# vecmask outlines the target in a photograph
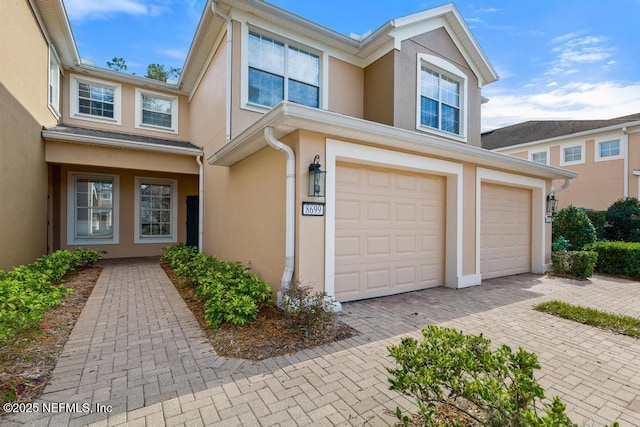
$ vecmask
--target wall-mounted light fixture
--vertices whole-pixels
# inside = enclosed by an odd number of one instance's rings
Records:
[[[325,183],[326,171],[321,171],[321,166],[319,162],[320,156],[316,155],[312,163],[310,164],[308,169],[309,173],[309,180],[308,195],[311,197],[325,197]]]
[[[557,211],[557,207],[558,201],[555,197],[555,194],[551,193],[553,194],[548,195],[547,198],[547,212],[551,213],[552,214],[556,212]]]

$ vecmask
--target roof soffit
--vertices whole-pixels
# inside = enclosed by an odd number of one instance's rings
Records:
[[[29,1],[38,19],[48,41],[53,44],[60,60],[63,66],[69,67],[76,66],[80,63],[79,56],[74,38],[64,6],[61,0],[33,0]]]

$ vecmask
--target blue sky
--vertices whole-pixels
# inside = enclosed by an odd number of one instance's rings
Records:
[[[463,18],[499,75],[500,80],[483,88],[483,95],[491,100],[483,106],[482,125],[485,130],[530,120],[557,119],[605,119],[640,112],[640,45],[638,41],[637,18],[640,14],[640,0],[541,0],[531,1],[509,0],[455,1]],[[175,67],[182,67],[206,0],[64,0],[81,58],[93,60],[96,65],[106,67],[106,62],[114,57],[124,57],[128,66],[127,72],[143,76],[149,63],[159,63]],[[376,0],[270,0],[271,3],[344,34],[362,34],[369,30],[375,30],[389,20],[441,5],[447,1],[421,0],[396,0],[392,2]]]

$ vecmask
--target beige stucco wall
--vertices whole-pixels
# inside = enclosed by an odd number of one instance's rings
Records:
[[[134,184],[135,177],[159,178],[174,179],[178,180],[178,216],[177,220],[178,234],[178,242],[186,242],[186,195],[198,195],[198,177],[194,175],[189,175],[137,170],[105,168],[100,168],[77,165],[60,165],[60,183],[59,187],[60,207],[59,215],[60,245],[61,249],[75,249],[76,245],[67,245],[67,188],[68,172],[82,172],[118,175],[120,180],[119,184],[119,244],[107,245],[90,245],[82,244],[81,247],[106,251],[105,258],[114,258],[162,255],[161,249],[171,243],[134,243],[134,220],[135,212],[134,205],[135,201]]]
[[[395,51],[391,51],[376,61],[369,65],[364,70],[364,119],[393,126],[394,114],[394,81]]]
[[[13,266],[28,263],[47,251],[47,168],[44,158],[44,146],[40,133],[42,126],[52,126],[56,124],[56,117],[48,108],[48,84],[49,56],[48,45],[26,1],[7,1],[2,3],[0,18],[0,106],[0,194],[7,203],[0,203],[0,269],[9,269]]]
[[[157,138],[188,141],[190,137],[189,120],[189,107],[186,96],[168,92],[141,85],[137,86],[126,83],[116,82],[112,80],[92,75],[88,73],[80,73],[75,71],[67,70],[62,81],[62,94],[61,92],[63,121],[66,124],[81,127],[100,129],[117,132],[139,134]],[[87,120],[73,117],[70,110],[70,81],[71,75],[104,81],[121,85],[122,98],[121,103],[121,123],[117,124],[106,121]],[[146,91],[153,92],[168,96],[178,96],[178,132],[176,133],[140,127],[135,127],[135,96],[136,88]]]
[[[194,156],[187,156],[164,153],[99,146],[53,141],[46,141],[46,161],[50,163],[82,165],[104,167],[124,168],[190,174],[199,174],[199,167]]]
[[[639,171],[640,173],[640,128],[629,129],[628,137],[629,149],[629,197],[634,197],[640,199],[640,176],[634,174],[634,170]]]
[[[364,112],[364,77],[365,73],[364,69],[353,65],[332,57],[329,57],[329,97],[328,110],[359,118],[363,118]]]

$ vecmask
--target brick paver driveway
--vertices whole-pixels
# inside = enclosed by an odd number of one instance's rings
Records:
[[[218,357],[203,336],[195,320],[156,261],[140,260],[128,263],[107,264],[69,340],[40,404],[50,402],[78,405],[57,407],[56,413],[21,414],[0,420],[0,424],[57,425],[227,425],[390,425],[396,421],[388,410],[415,408],[410,400],[388,390],[386,368],[393,365],[385,348],[407,334],[417,336],[421,327],[430,323],[459,328],[470,334],[482,332],[497,344],[503,343],[536,352],[543,367],[538,376],[549,397],[557,393],[563,398],[574,421],[587,425],[600,425],[617,419],[623,425],[640,425],[640,341],[532,311],[532,305],[543,300],[556,299],[640,317],[640,283],[601,277],[583,282],[532,275],[523,275],[485,281],[482,286],[460,290],[439,288],[390,297],[345,304],[340,318],[361,332],[357,337],[309,350],[256,363]]]

